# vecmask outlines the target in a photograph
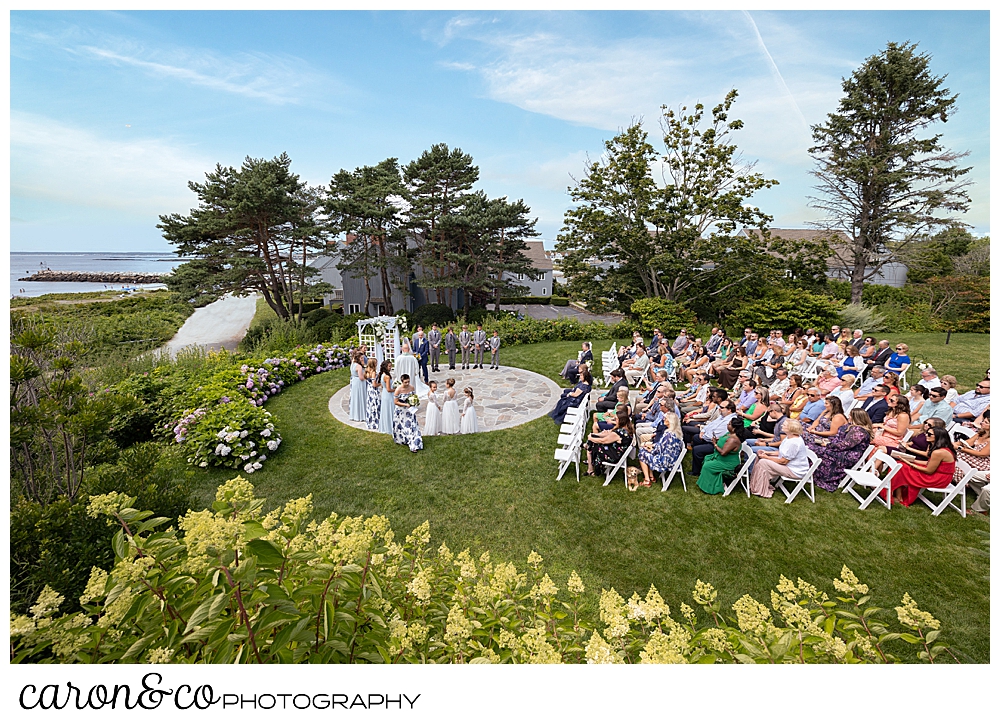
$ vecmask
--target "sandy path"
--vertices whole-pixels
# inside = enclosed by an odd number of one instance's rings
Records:
[[[179,350],[192,345],[196,345],[209,349],[224,348],[231,351],[236,349],[248,329],[256,310],[256,296],[236,297],[228,296],[194,311],[177,333],[161,350],[173,357]]]

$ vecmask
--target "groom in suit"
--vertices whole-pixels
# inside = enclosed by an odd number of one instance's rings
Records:
[[[414,338],[414,347],[413,352],[417,359],[421,372],[425,384],[429,382],[428,367],[428,360],[430,348],[429,342],[424,335],[422,328],[418,328],[418,331]]]

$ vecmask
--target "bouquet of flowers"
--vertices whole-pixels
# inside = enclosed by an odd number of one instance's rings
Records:
[[[417,394],[413,393],[406,399],[411,407],[417,407],[419,404],[419,398]]]
[[[783,365],[783,366],[786,370],[790,371],[795,367],[794,363],[790,361],[786,361]]]

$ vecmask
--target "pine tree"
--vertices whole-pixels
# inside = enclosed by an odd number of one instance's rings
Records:
[[[836,113],[828,114],[826,123],[811,127],[815,146],[809,150],[815,160],[818,197],[812,199],[813,206],[826,214],[821,227],[845,233],[851,241],[844,256],[851,270],[851,301],[860,304],[864,281],[889,262],[895,260],[911,241],[949,224],[952,215],[969,209],[968,182],[962,178],[972,169],[959,167],[955,162],[968,155],[943,148],[940,134],[923,134],[924,129],[936,122],[947,122],[958,97],[942,86],[946,77],[931,74],[929,54],[916,52],[916,44],[890,42],[882,53],[869,57],[842,85],[844,93]]]

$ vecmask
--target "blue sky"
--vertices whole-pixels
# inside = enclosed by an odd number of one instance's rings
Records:
[[[480,187],[491,195],[526,200],[548,247],[554,243],[570,200],[565,189],[617,130],[641,116],[656,146],[660,105],[716,104],[732,86],[740,91],[735,113],[747,125],[734,137],[747,159],[781,184],[754,197],[753,202],[775,217],[775,227],[801,227],[815,216],[807,201],[811,185],[808,128],[837,107],[842,79],[889,41],[913,41],[933,56],[931,67],[959,97],[956,114],[937,129],[948,148],[970,151],[973,206],[964,219],[977,234],[989,233],[989,17],[987,12],[439,12],[11,12],[11,237],[13,250],[167,250],[155,226],[158,214],[189,211],[196,199],[185,185],[219,163],[238,166],[245,156],[271,157],[287,150],[296,172],[311,183],[326,184],[335,172],[395,156],[405,163],[438,141],[463,148],[480,167]]]

